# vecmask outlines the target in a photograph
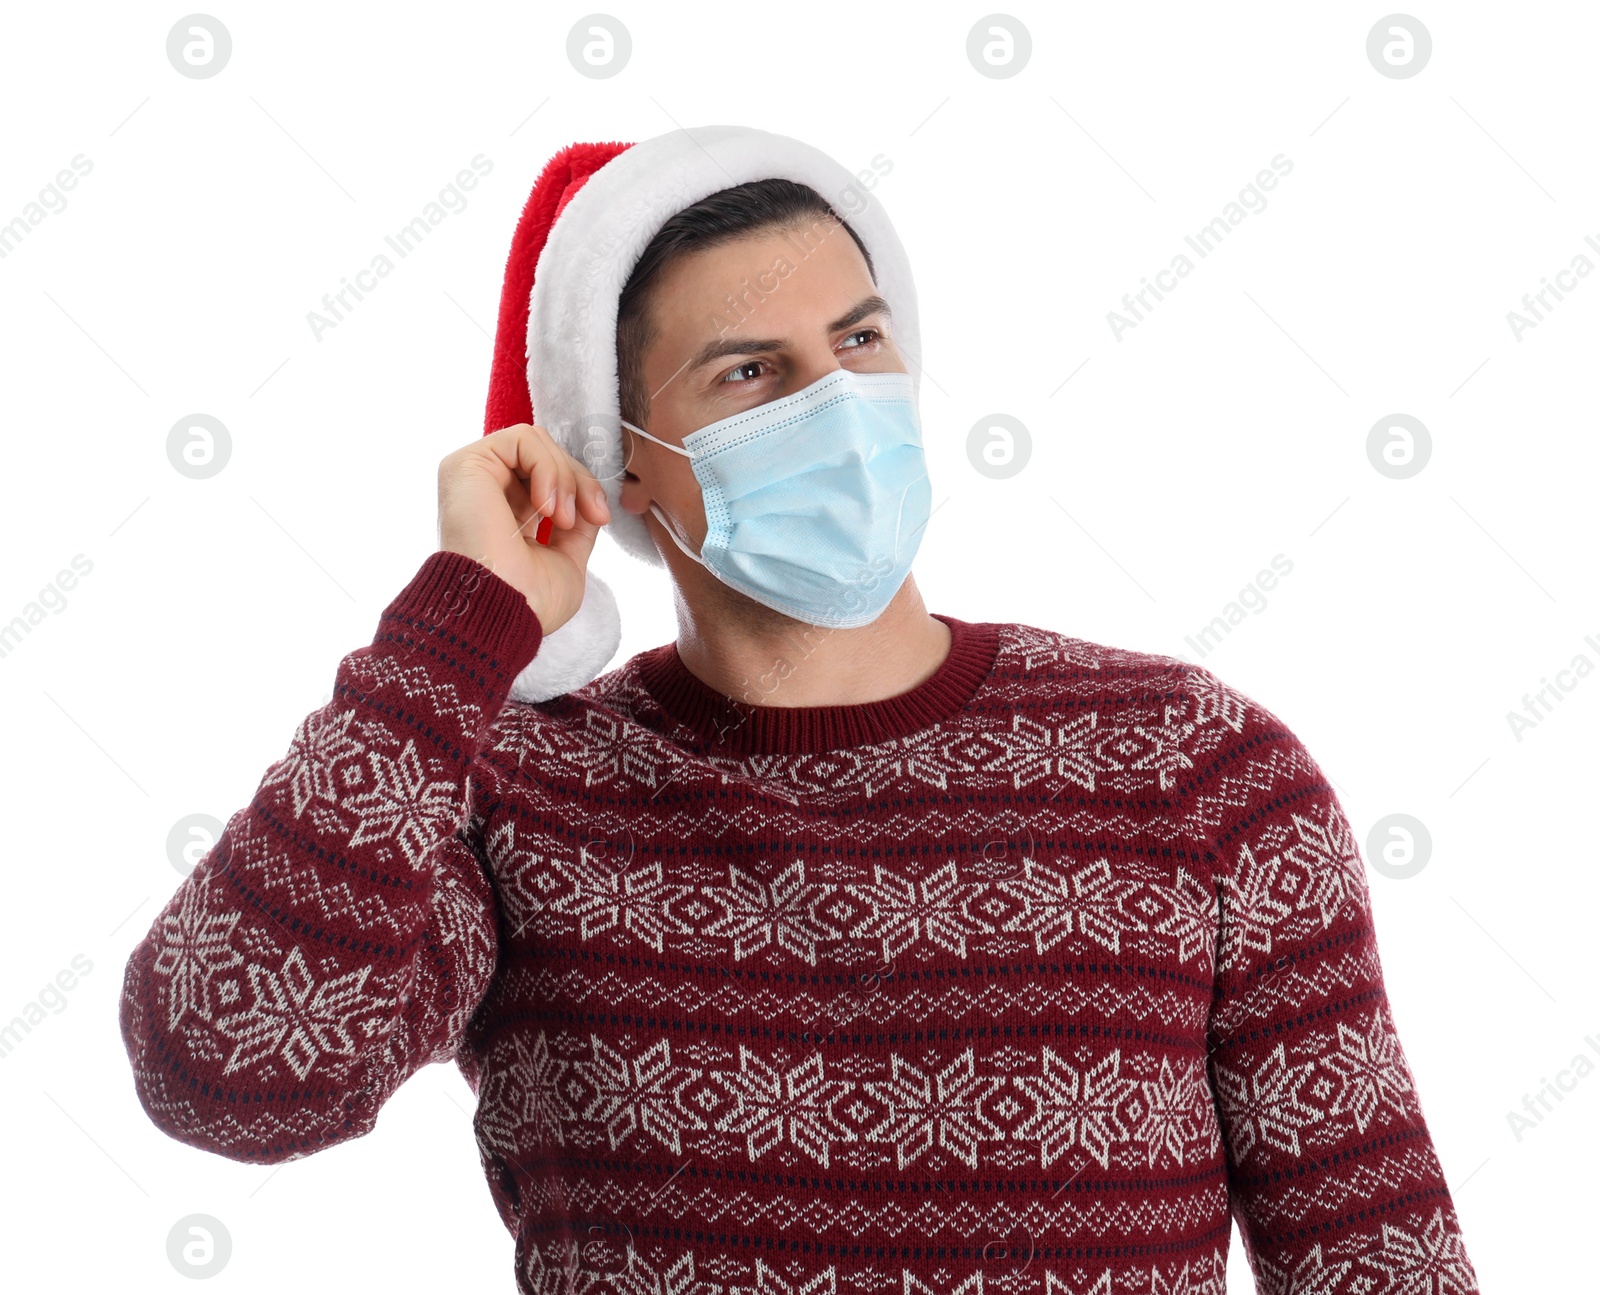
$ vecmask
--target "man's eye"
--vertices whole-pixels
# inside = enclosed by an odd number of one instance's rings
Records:
[[[877,340],[880,335],[877,329],[870,328],[856,331],[844,340],[848,341],[854,338],[866,337],[871,341]],[[859,346],[853,346],[846,349],[859,349]]]
[[[762,361],[750,361],[734,368],[724,377],[723,382],[741,381],[747,379],[742,379],[737,376],[747,369],[758,369]]]

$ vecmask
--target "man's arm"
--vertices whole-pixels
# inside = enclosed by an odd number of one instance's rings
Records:
[[[498,951],[498,912],[471,824],[469,771],[518,671],[536,655],[543,629],[522,593],[458,552],[436,552],[382,614],[372,643],[340,661],[331,701],[302,721],[286,755],[267,770],[250,804],[232,816],[221,836],[177,890],[128,960],[118,1014],[138,1098],[155,1125],[176,1139],[236,1160],[266,1164],[295,1159],[370,1131],[387,1098],[421,1065],[450,1059],[494,974]]]
[[[1227,725],[1221,744],[1198,764],[1190,810],[1217,853],[1221,936],[1208,1042],[1208,1067],[1228,1157],[1231,1205],[1262,1295],[1307,1291],[1414,1289],[1453,1295],[1479,1290],[1385,990],[1364,864],[1355,836],[1329,782],[1299,740],[1276,716],[1200,667],[1190,667],[1188,681],[1199,722]]]

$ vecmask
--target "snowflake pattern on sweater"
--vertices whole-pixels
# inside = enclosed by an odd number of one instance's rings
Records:
[[[507,704],[510,681],[540,646],[539,623],[517,592],[464,556],[435,553],[383,614],[373,643],[341,660],[331,702],[314,712],[129,956],[119,1011],[138,1099],[161,1131],[241,1162],[279,1163],[370,1132],[387,1097],[426,1063],[455,1061],[477,1095],[474,1130],[492,1198],[513,1238],[517,1289],[532,1295],[608,1291],[661,1295],[1221,1295],[1234,1218],[1263,1295],[1462,1295],[1479,1290],[1384,989],[1363,859],[1342,808],[1309,753],[1273,714],[1201,667],[1021,625],[945,620],[952,649],[935,675],[899,697],[852,707],[744,706],[713,694],[666,644],[558,700]]]

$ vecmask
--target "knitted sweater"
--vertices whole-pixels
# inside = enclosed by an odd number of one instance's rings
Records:
[[[1261,1293],[1456,1295],[1479,1290],[1384,987],[1363,858],[1327,778],[1282,721],[1203,667],[1026,626],[943,617],[953,643],[934,675],[898,696],[862,704],[788,708],[726,699],[689,672],[670,642],[552,702],[507,702],[510,682],[541,645],[539,621],[517,590],[468,558],[436,552],[382,614],[374,641],[340,661],[330,703],[314,712],[129,956],[119,1020],[141,1106],[170,1137],[238,1161],[277,1164],[371,1132],[388,1097],[424,1064],[454,1061],[476,1095],[475,1134],[491,1196],[512,1236],[518,1290],[672,1295],[1218,1295],[1234,1217]],[[805,663],[798,654],[752,685],[753,697]]]

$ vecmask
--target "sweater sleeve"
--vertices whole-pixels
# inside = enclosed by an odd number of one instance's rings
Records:
[[[330,701],[301,721],[285,755],[267,769],[249,804],[231,817],[219,838],[178,888],[127,960],[118,1016],[139,1102],[158,1128],[179,1141],[240,1161],[269,1164],[296,1159],[369,1132],[388,1097],[423,1064],[450,1060],[496,969],[500,918],[477,833],[469,773],[517,673],[539,649],[543,628],[522,594],[487,568],[459,553],[435,552],[381,615],[373,641],[340,660]]]
[[[1323,772],[1297,738],[1275,715],[1201,667],[1187,667],[1195,722],[1220,727],[1221,740],[1198,767],[1190,812],[1216,854],[1220,937],[1206,1063],[1227,1153],[1231,1206],[1260,1295],[1383,1290],[1460,1295],[1480,1290],[1398,1032],[1397,1013],[1386,994],[1363,858],[1349,821]]]

